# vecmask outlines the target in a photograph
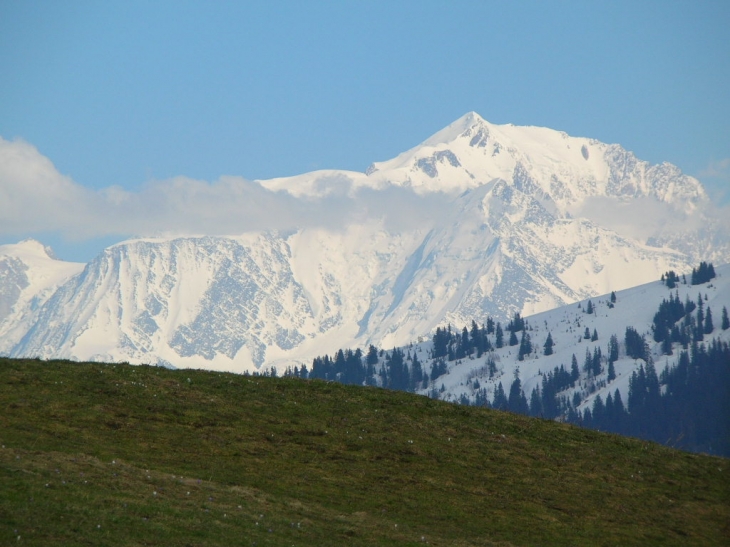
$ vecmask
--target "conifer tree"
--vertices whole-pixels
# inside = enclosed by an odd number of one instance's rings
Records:
[[[596,329],[594,327],[594,329],[593,333],[591,337],[591,341],[597,341],[598,339],[598,334]]]
[[[580,374],[579,372],[577,359],[575,354],[572,355],[571,364],[571,382],[576,382],[579,378]]]
[[[376,348],[371,344],[368,349],[368,352],[366,357],[366,361],[367,365],[373,365],[377,364],[378,360],[378,353]]]
[[[518,344],[519,342],[516,336],[515,331],[510,331],[509,345],[512,346],[514,346]]]
[[[613,362],[609,360],[608,369],[608,374],[607,378],[608,382],[612,381],[616,378],[615,369]]]
[[[704,330],[704,334],[710,334],[713,332],[714,328],[711,310],[711,309],[708,305],[705,319]]]
[[[671,355],[673,354],[672,345],[672,341],[671,336],[667,335],[662,342],[661,350],[662,348],[662,354],[667,355]]]
[[[543,415],[542,404],[540,393],[539,394],[538,390],[536,386],[532,391],[530,399],[529,410],[531,416],[535,417],[539,417]]]
[[[586,348],[586,355],[584,361],[583,368],[584,372],[588,373],[589,375],[592,374],[593,370],[593,359],[589,348]]]
[[[470,342],[472,350],[476,349],[477,353],[477,357],[481,357],[484,350],[484,346],[482,338],[482,330],[478,326],[475,321],[472,320],[470,335],[471,339]],[[471,350],[469,353],[472,354]]]
[[[592,411],[593,424],[593,428],[599,430],[604,428],[604,419],[605,407],[600,394],[594,399]]]
[[[431,381],[435,381],[439,377],[447,372],[447,367],[445,362],[443,358],[439,358],[433,363],[430,377]]]
[[[609,355],[608,356],[609,363],[613,364],[612,363],[618,360],[619,356],[619,345],[618,340],[615,334],[610,336],[608,351]]]
[[[586,311],[587,314],[593,314],[594,310],[594,307],[591,300],[589,300],[587,304]]]
[[[527,402],[521,387],[521,382],[519,376],[519,369],[516,369],[514,379],[511,385],[508,400],[508,410],[515,413],[526,414],[528,413],[528,407]]]
[[[496,348],[502,348],[504,345],[503,335],[503,331],[500,323],[498,322],[497,321],[495,339],[496,337],[495,344]]]
[[[466,327],[463,327],[461,337],[457,339],[457,349],[455,355],[456,359],[462,359],[467,355],[471,355],[471,347],[469,337],[469,333]]]
[[[699,268],[692,270],[691,283],[693,285],[701,284],[708,282],[716,276],[712,263],[701,262]]]
[[[625,412],[625,408],[623,403],[622,400],[620,392],[617,387],[614,393],[614,408],[616,412],[624,413]]]
[[[611,303],[615,304],[617,299],[615,291],[612,291],[610,299]]]
[[[648,360],[648,347],[643,336],[638,334],[638,333],[633,327],[629,326],[626,329],[625,340],[626,352],[628,356],[637,359],[641,359]]]
[[[585,327],[584,335],[583,338],[586,339],[590,339],[591,337],[591,335],[589,327]]]
[[[550,331],[544,345],[544,356],[548,356],[553,354],[553,349],[554,343]]]
[[[601,361],[602,357],[602,353],[600,347],[596,347],[594,350],[592,360],[592,374],[597,377],[602,371]]]
[[[532,351],[532,346],[530,336],[527,332],[523,330],[520,342],[520,346],[518,354],[518,360],[520,361],[524,360],[524,356],[529,355]]]
[[[501,382],[500,381],[496,389],[492,404],[493,408],[500,410],[507,410],[508,406],[508,401]]]
[[[420,388],[423,382],[424,375],[422,367],[420,362],[414,353],[412,360],[411,372],[410,387],[410,391],[414,391]]]
[[[517,332],[521,331],[525,329],[525,320],[520,316],[519,312],[515,312],[513,320],[509,322],[507,329],[513,332]]]
[[[438,358],[446,356],[448,352],[448,348],[450,340],[450,332],[448,332],[444,329],[437,327],[436,331],[433,337],[433,358]]]
[[[496,363],[493,357],[491,356],[490,355],[487,361],[487,365],[489,372],[489,378],[493,378],[497,371],[497,368]]]
[[[728,312],[726,307],[724,305],[722,313],[722,319],[721,326],[722,330],[727,330],[730,326],[730,319],[728,316]]]

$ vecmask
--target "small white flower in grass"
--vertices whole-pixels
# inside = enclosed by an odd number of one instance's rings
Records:
[[[155,491],[153,491],[153,496],[156,496],[157,494],[157,492]]]

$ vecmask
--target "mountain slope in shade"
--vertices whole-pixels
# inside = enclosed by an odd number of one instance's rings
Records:
[[[448,322],[461,324],[490,315],[505,320],[515,312],[532,313],[657,279],[664,270],[686,271],[701,259],[730,262],[730,242],[721,225],[704,222],[707,198],[699,182],[667,164],[652,167],[621,148],[543,128],[492,125],[471,112],[413,149],[389,161],[373,164],[366,173],[323,171],[258,183],[270,190],[286,192],[306,202],[340,195],[356,201],[363,190],[387,200],[389,188],[412,193],[414,202],[427,194],[442,199],[440,214],[396,230],[384,216],[355,219],[340,229],[304,227],[290,232],[258,232],[229,237],[191,237],[129,240],[107,249],[80,272],[80,265],[68,266],[66,281],[36,300],[31,314],[16,299],[23,281],[11,281],[4,290],[5,330],[15,334],[3,339],[0,351],[11,355],[169,363],[184,366],[244,371],[271,365],[281,367],[344,347],[363,347],[370,343],[385,347],[404,345]],[[651,226],[671,226],[680,216],[703,228],[684,232],[684,240],[670,230],[657,231]],[[652,223],[632,210],[653,203]],[[25,264],[41,272],[44,264]]]

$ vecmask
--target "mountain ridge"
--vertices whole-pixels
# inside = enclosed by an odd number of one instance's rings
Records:
[[[51,276],[38,299],[17,273],[3,280],[5,318],[0,318],[0,353],[10,355],[169,363],[241,371],[290,362],[305,362],[333,347],[377,345],[389,347],[403,345],[447,322],[461,324],[481,315],[506,319],[516,311],[529,314],[655,279],[667,270],[686,271],[702,259],[730,262],[730,241],[720,223],[705,222],[706,196],[700,183],[667,163],[651,167],[620,147],[543,128],[491,125],[475,113],[470,112],[419,145],[369,170],[369,174],[329,170],[257,183],[270,191],[288,193],[301,204],[359,202],[364,191],[370,192],[369,208],[336,226],[303,226],[284,231],[254,231],[228,236],[138,238],[112,245],[87,265],[68,266],[64,275]],[[396,189],[413,210],[378,212]],[[696,226],[681,233],[665,229],[681,215]],[[606,211],[642,207],[646,215],[618,214],[612,225]],[[5,265],[19,258],[10,246],[0,248]],[[431,195],[440,203],[437,209],[420,207]],[[585,204],[592,199],[604,200],[592,210]],[[47,265],[22,263],[41,272]]]

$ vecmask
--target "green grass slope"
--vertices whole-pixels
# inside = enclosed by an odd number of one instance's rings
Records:
[[[202,546],[451,545],[717,545],[730,543],[730,461],[680,452],[649,443],[505,413],[444,403],[405,393],[291,379],[261,378],[192,370],[172,371],[160,368],[0,359],[0,545],[166,545]]]

